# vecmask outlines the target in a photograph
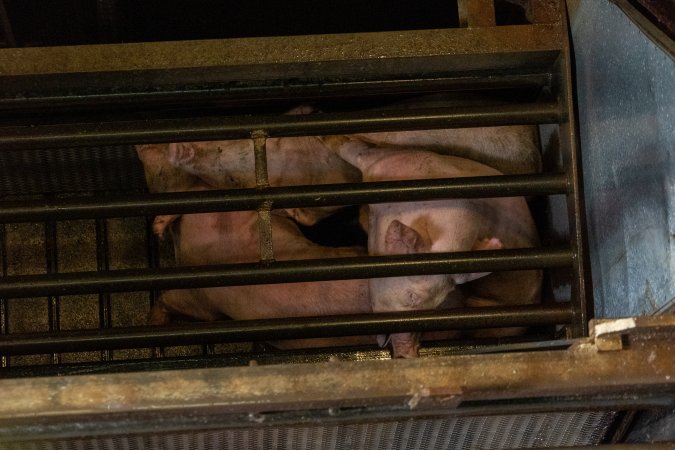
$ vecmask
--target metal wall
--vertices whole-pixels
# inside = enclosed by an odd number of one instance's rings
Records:
[[[596,317],[612,317],[651,314],[664,311],[675,304],[675,62],[644,35],[617,6],[605,0],[582,0],[571,21],[576,67],[580,138],[583,157],[584,181]]]

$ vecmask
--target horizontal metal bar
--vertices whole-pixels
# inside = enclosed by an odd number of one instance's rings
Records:
[[[526,175],[513,175],[422,180],[411,180],[301,186],[276,187],[190,192],[144,194],[117,196],[10,201],[0,203],[0,223],[29,222],[166,214],[197,213],[220,211],[257,210],[267,202],[271,202],[271,209],[409,201],[431,200],[447,198],[478,198],[566,194],[568,190],[568,178],[563,174],[530,174]]]
[[[50,92],[19,96],[0,92],[0,112],[14,115],[18,113],[49,114],[62,114],[66,108],[68,112],[90,110],[95,111],[130,108],[142,109],[174,107],[187,108],[201,106],[225,106],[265,104],[281,100],[291,100],[298,102],[320,98],[329,98],[355,96],[359,98],[398,94],[419,94],[471,90],[498,89],[530,89],[550,85],[551,73],[524,73],[520,74],[496,74],[467,76],[382,80],[344,80],[336,81],[324,80],[320,82],[309,80],[304,82],[290,81],[246,86],[212,83],[205,86],[168,86],[163,89],[153,86],[145,90],[119,92],[119,88],[109,88],[110,92],[101,87],[101,92],[85,92],[81,94]]]
[[[17,125],[0,127],[0,149],[18,149],[75,146],[96,146],[118,144],[131,144],[249,138],[253,131],[261,130],[271,137],[354,133],[358,132],[488,126],[520,124],[558,123],[561,119],[561,111],[557,102],[516,104],[419,109],[403,111],[391,111],[373,110],[345,113],[334,113],[299,115],[243,116],[156,119],[129,121],[111,121],[74,123]]]
[[[44,364],[39,365],[7,367],[0,371],[0,379],[30,377],[76,375],[161,370],[190,369],[216,367],[248,366],[254,360],[258,365],[300,363],[312,363],[327,362],[332,360],[349,361],[379,360],[390,359],[389,349],[372,346],[358,346],[345,346],[276,350],[271,352],[263,348],[257,351],[195,356],[169,356],[159,359],[123,359],[100,362],[83,362],[63,363],[56,366]],[[549,334],[528,334],[524,336],[492,338],[466,339],[447,341],[427,340],[419,352],[419,357],[433,357],[453,355],[486,354],[554,350],[567,350],[574,341],[561,339],[551,340]]]
[[[411,73],[414,68],[427,72],[431,67],[424,61],[431,60],[449,68],[463,67],[467,71],[478,65],[478,60],[470,68],[465,64],[467,55],[475,60],[488,54],[493,57],[488,61],[482,61],[481,65],[503,67],[502,60],[514,55],[534,55],[554,52],[562,47],[562,37],[559,24],[534,24],[473,29],[437,29],[382,32],[201,40],[121,44],[8,49],[0,49],[0,76],[8,77],[29,76],[44,74],[75,75],[126,72],[127,84],[131,84],[140,79],[145,81],[154,75],[159,84],[181,78],[176,72],[181,69],[187,71],[192,69],[195,77],[201,73],[201,79],[218,69],[225,79],[241,80],[250,79],[263,79],[268,72],[275,69],[277,76],[281,73],[290,78],[313,76],[325,67],[325,76],[368,73],[372,63],[380,67],[394,64],[403,73]],[[337,72],[329,65],[335,61],[342,68]]]
[[[0,341],[0,354],[10,355],[129,348],[137,348],[153,346],[188,345],[222,342],[235,342],[340,336],[369,335],[410,331],[456,330],[501,327],[564,324],[572,321],[573,313],[569,303],[548,306],[536,305],[505,307],[465,308],[461,309],[350,315],[303,318],[289,318],[216,322],[158,327],[115,328],[100,330],[72,330],[55,333],[16,334],[7,336]]]
[[[359,279],[396,276],[542,269],[549,267],[569,267],[573,261],[573,254],[569,248],[555,248],[551,249],[529,248],[503,250],[360,257],[234,264],[147,269],[129,269],[104,272],[77,272],[43,275],[25,275],[5,277],[0,285],[0,297],[9,298],[83,294],[111,292],[212,287],[345,279]]]

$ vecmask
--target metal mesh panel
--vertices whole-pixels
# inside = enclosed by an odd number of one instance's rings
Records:
[[[404,421],[324,426],[297,426],[229,429],[225,430],[198,431],[106,437],[98,437],[14,443],[9,445],[8,449],[32,450],[61,449],[114,450],[132,450],[148,448],[163,449],[229,449],[327,449],[331,450],[372,449],[384,450],[441,449],[507,449],[599,444],[615,414],[614,412],[581,412],[432,419],[413,419]]]
[[[14,195],[58,193],[146,189],[146,185],[142,167],[134,149],[128,146],[108,146],[91,148],[74,148],[4,151],[0,153],[0,195]]]

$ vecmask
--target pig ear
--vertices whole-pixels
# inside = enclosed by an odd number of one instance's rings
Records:
[[[393,220],[390,224],[385,234],[385,248],[388,254],[404,254],[425,252],[430,249],[424,242],[421,235],[415,230],[405,225],[397,220]]]

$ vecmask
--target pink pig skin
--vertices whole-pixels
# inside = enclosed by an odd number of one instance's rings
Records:
[[[498,248],[524,248],[538,245],[537,231],[525,200],[521,197],[481,199],[456,199],[416,202],[371,204],[369,214],[369,253],[373,255],[437,252],[452,252]],[[457,274],[382,278],[370,280],[370,295],[374,312],[389,311],[431,309],[438,307],[459,284],[466,283],[469,294],[463,304],[467,306],[526,304],[539,302],[541,283],[541,271],[520,271],[501,274]],[[376,181],[500,175],[499,171],[471,160],[419,150],[404,150],[370,147],[362,142],[355,140],[341,144],[340,155],[361,170],[365,181]],[[418,336],[410,332],[391,335],[395,357],[413,357],[417,355]],[[506,329],[505,334],[517,333],[521,330]]]
[[[358,182],[362,180],[359,171],[339,157],[336,152],[325,145],[321,139],[314,137],[289,137],[287,138],[269,138],[266,145],[269,185],[274,186],[290,186]],[[170,164],[174,167],[196,176],[214,188],[248,188],[255,187],[255,170],[253,140],[236,140],[180,143],[170,144],[168,154]],[[340,206],[295,208],[285,210],[287,214],[301,224],[312,225],[336,211]]]
[[[463,128],[414,131],[401,131],[357,134],[352,137],[375,146],[403,149],[423,149],[442,154],[470,159],[479,162],[496,169],[505,174],[515,174],[536,173],[541,171],[541,158],[537,126],[500,126],[496,127]]]
[[[170,314],[182,314],[201,320],[217,320],[228,316],[234,319],[255,319],[367,313],[372,312],[368,295],[368,280],[341,280],[282,284],[203,288],[167,291],[163,293],[149,314],[149,323],[157,325],[168,323]],[[257,213],[249,211],[237,212],[194,214],[179,216],[169,216],[168,220],[158,216],[164,227],[171,223],[170,229],[174,242],[178,265],[196,265],[253,262],[259,260],[259,246]],[[357,247],[331,248],[315,244],[305,238],[289,218],[272,215],[274,255],[277,260],[329,258],[365,255],[365,249]],[[357,336],[353,337],[323,338],[273,342],[279,348],[297,348],[370,344],[375,343],[375,336]]]
[[[169,144],[147,144],[136,146],[136,150],[140,160],[143,164],[146,181],[150,192],[178,192],[191,190],[197,185],[202,184],[197,177],[173,166],[169,161]]]

